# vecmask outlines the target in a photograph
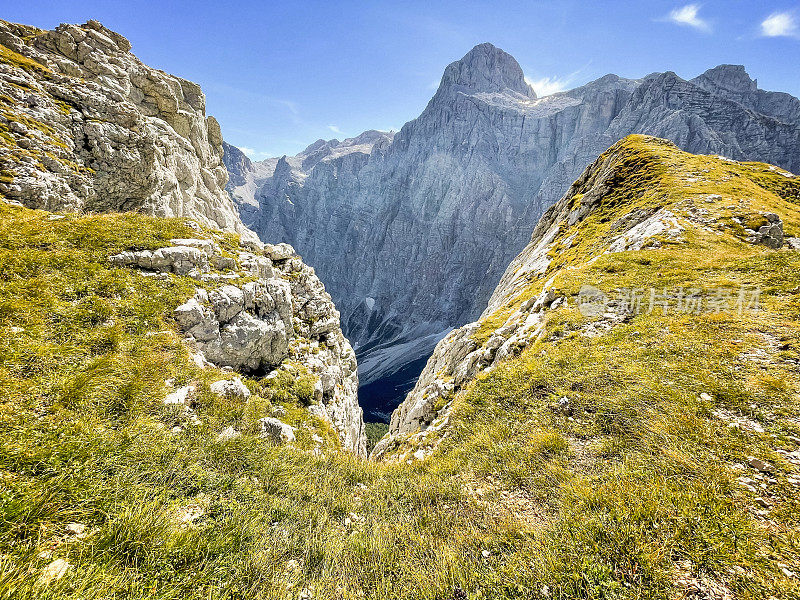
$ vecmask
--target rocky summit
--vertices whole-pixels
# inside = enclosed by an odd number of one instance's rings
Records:
[[[478,317],[509,261],[524,248],[537,221],[591,162],[616,141],[634,132],[668,138],[686,151],[723,155],[738,160],[762,160],[797,172],[800,168],[800,101],[787,94],[761,91],[741,66],[721,65],[687,82],[669,71],[634,80],[608,75],[574,90],[537,98],[513,57],[490,44],[481,44],[445,69],[439,88],[420,116],[394,133],[367,132],[351,140],[315,143],[298,156],[248,163],[229,148],[230,189],[244,221],[264,239],[289,242],[316,268],[342,314],[344,331],[356,348],[362,385],[362,402],[371,418],[386,418],[415,380],[433,346],[451,329]]]
[[[0,20],[0,193],[31,208],[103,212],[116,211],[137,211],[160,216],[178,216],[190,218],[208,226],[237,232],[248,239],[257,239],[240,221],[234,204],[226,192],[227,174],[222,161],[222,137],[218,121],[205,114],[205,98],[199,85],[146,66],[132,54],[130,41],[93,20],[83,25],[62,25],[51,32]]]

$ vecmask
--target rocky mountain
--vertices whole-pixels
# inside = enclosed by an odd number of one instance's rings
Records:
[[[544,214],[516,257],[509,260],[476,322],[450,332],[439,344],[411,394],[393,415],[390,433],[366,462],[354,353],[339,327],[339,316],[316,273],[286,244],[261,244],[195,218],[153,216],[145,198],[132,195],[132,212],[69,205],[63,212],[30,208],[36,189],[72,191],[73,176],[35,161],[73,156],[52,140],[16,95],[3,99],[2,153],[11,168],[0,191],[0,587],[3,597],[81,600],[88,598],[229,598],[481,600],[595,598],[622,600],[800,598],[800,475],[800,177],[778,166],[684,152],[666,139],[629,135],[601,154]],[[404,132],[313,144],[302,156],[253,163],[230,147],[224,150],[234,192],[250,185],[297,203],[323,174],[363,194],[353,177],[382,174],[385,193],[401,200],[411,188],[420,206],[395,205],[394,217],[370,212],[352,224],[365,238],[381,231],[420,278],[441,274],[414,240],[439,213],[438,198],[474,209],[475,224],[495,205],[446,194],[464,160],[497,186],[500,205],[527,214],[508,199],[516,179],[502,179],[515,143],[473,152],[487,131],[525,133],[530,123],[564,125],[562,111],[539,123],[526,112],[516,130],[517,107],[550,103],[535,98],[503,55],[484,47],[473,63],[449,68],[445,78],[452,96],[426,136],[443,145],[427,155],[414,126]],[[688,122],[687,136],[702,141],[726,124],[725,145],[755,143],[761,126],[775,146],[788,152],[794,101],[746,86],[738,69],[713,70],[698,83],[675,82],[674,114],[653,108],[653,121]],[[463,241],[470,230],[458,212],[439,234],[474,252],[466,257],[438,254],[467,273],[491,251]],[[39,74],[10,86],[16,90],[47,78],[27,55],[0,44],[1,63]],[[108,149],[133,157],[140,131],[132,130],[126,146],[105,121]],[[315,225],[320,242],[366,204]],[[422,171],[401,168],[401,142],[427,158]],[[295,205],[272,212],[276,226],[289,231]],[[44,32],[12,25],[25,45]],[[388,253],[375,273],[399,269]],[[466,145],[451,146],[454,121]],[[471,104],[478,122],[458,121]],[[368,296],[364,309],[377,309],[380,297]],[[95,186],[91,171],[70,170]],[[499,233],[483,230],[481,242],[491,243]],[[366,248],[350,246],[346,256],[362,256]],[[79,29],[112,37],[91,23]],[[157,162],[157,171],[169,177],[168,163]],[[631,98],[646,81],[629,83]],[[250,215],[262,209],[253,194]],[[354,242],[346,227],[339,243]]]
[[[236,208],[225,191],[227,173],[222,161],[222,136],[218,122],[205,114],[205,99],[199,85],[142,64],[132,53],[129,40],[92,20],[83,25],[62,25],[51,31],[0,21],[0,189],[0,193],[33,208],[103,212],[114,211],[137,211],[155,215],[188,217],[205,225],[236,232],[251,240],[256,237],[241,223]]]
[[[669,305],[679,313],[706,315],[738,308],[741,314],[743,300],[752,303],[754,290],[725,290],[725,301],[715,310],[704,296],[720,292],[698,274],[684,270],[669,274],[655,289],[632,273],[618,281],[607,274],[619,272],[615,266],[602,276],[603,267],[592,267],[599,261],[613,262],[619,252],[646,267],[669,269],[670,252],[690,255],[694,235],[729,238],[735,245],[787,250],[794,261],[800,248],[799,231],[792,220],[791,233],[784,228],[783,216],[797,216],[800,177],[774,166],[740,162],[720,156],[692,157],[665,139],[631,135],[600,156],[572,185],[566,194],[542,216],[524,250],[510,263],[478,320],[455,330],[439,342],[410,394],[392,414],[389,432],[374,448],[378,457],[394,446],[422,440],[447,426],[453,399],[482,373],[489,373],[546,337],[548,322],[559,308],[579,313],[582,323],[571,323],[567,329],[584,338],[610,335],[618,327],[654,309],[667,314]],[[550,338],[557,342],[566,332]],[[594,286],[604,282],[604,290]],[[644,252],[649,258],[635,256]]]
[[[147,280],[152,279],[182,288],[194,282],[188,297],[165,297],[177,306],[166,327],[180,330],[198,368],[217,374],[235,372],[239,376],[217,387],[243,401],[262,396],[262,404],[272,400],[273,415],[263,406],[252,409],[278,433],[274,441],[295,440],[293,425],[279,421],[293,402],[301,404],[291,418],[318,437],[317,450],[323,450],[326,427],[337,441],[324,447],[341,447],[363,456],[366,452],[362,413],[357,397],[358,379],[354,352],[340,329],[339,314],[314,271],[286,244],[264,245],[243,225],[225,187],[227,179],[219,124],[205,113],[204,97],[198,85],[143,65],[130,52],[129,41],[92,20],[81,26],[63,25],[51,32],[0,21],[0,158],[2,169],[0,200],[19,209],[9,209],[7,229],[28,218],[39,225],[33,236],[53,229],[55,243],[71,247],[76,260],[88,260],[85,270],[74,273],[79,287],[93,269],[111,281],[117,275],[108,268],[134,269],[139,274],[123,292],[113,292],[113,300],[133,298],[127,309],[107,305],[106,328],[124,320],[115,310],[138,312],[148,301]],[[170,403],[184,405],[189,416],[202,395],[200,381],[210,376],[200,375],[172,392]],[[86,250],[75,249],[64,229],[70,222],[85,236]],[[113,225],[129,232],[132,222],[141,227],[137,239],[115,237]],[[87,296],[91,302],[108,303],[93,293],[75,292],[78,305]],[[95,220],[78,216],[87,213],[125,213]],[[147,322],[127,326],[143,335],[151,324]],[[79,360],[71,367],[79,372],[87,365]],[[84,326],[89,330],[101,326],[90,319]],[[40,250],[46,257],[53,249],[45,243]],[[239,378],[248,378],[255,395]],[[233,428],[226,436],[241,433]]]
[[[800,102],[787,94],[760,91],[741,66],[721,65],[688,82],[668,71],[633,80],[608,75],[574,90],[538,98],[525,81],[521,68],[511,56],[490,44],[481,44],[446,68],[438,90],[421,115],[390,138],[373,135],[363,144],[348,141],[345,154],[337,155],[338,142],[319,141],[297,156],[253,163],[242,184],[228,186],[246,223],[263,238],[291,242],[318,271],[343,315],[343,329],[356,348],[362,385],[362,403],[372,418],[385,417],[412,384],[432,347],[452,328],[478,317],[507,264],[528,243],[530,231],[546,209],[565,193],[568,185],[610,145],[632,132],[666,137],[687,151],[720,154],[736,159],[764,160],[795,171],[800,170]],[[232,183],[240,172],[233,158]],[[324,153],[322,161],[309,158]]]

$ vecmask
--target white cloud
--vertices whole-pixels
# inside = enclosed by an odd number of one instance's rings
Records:
[[[241,146],[239,148],[246,156],[252,160],[262,160],[276,155],[267,151],[259,151],[253,148]]]
[[[761,35],[768,37],[776,37],[785,36],[792,37],[798,35],[798,27],[795,18],[791,13],[787,12],[780,13],[776,12],[767,17],[761,24]]]
[[[335,125],[327,125],[327,128],[333,132],[337,134],[341,134],[343,132]]]
[[[562,91],[568,88],[570,81],[568,77],[563,79],[555,76],[553,77],[544,77],[536,80],[532,80],[526,77],[525,80],[534,90],[539,97],[546,96]]]
[[[689,4],[671,11],[666,20],[679,25],[692,27],[698,30],[707,32],[711,30],[710,23],[699,16],[700,5],[696,4]]]

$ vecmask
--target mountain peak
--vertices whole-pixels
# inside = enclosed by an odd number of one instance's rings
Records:
[[[708,70],[691,81],[697,83],[702,87],[707,88],[711,86],[738,93],[753,92],[757,90],[757,81],[750,78],[743,65],[739,65],[723,64]]]
[[[517,61],[509,54],[489,43],[483,43],[472,48],[463,58],[450,64],[446,68],[441,81],[440,89],[452,87],[461,87],[476,92],[486,92],[490,93],[512,91],[532,99],[536,98],[535,92],[525,81],[523,72]]]

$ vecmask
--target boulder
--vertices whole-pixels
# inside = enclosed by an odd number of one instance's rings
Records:
[[[272,441],[278,445],[294,442],[295,438],[294,428],[274,417],[265,417],[259,420],[262,430],[262,437]]]
[[[240,437],[241,433],[231,426],[229,426],[219,433],[216,439],[217,442],[224,442]]]
[[[215,382],[210,385],[210,391],[220,396],[243,399],[250,398],[251,392],[239,377],[231,379],[223,380]]]
[[[206,356],[213,363],[241,368],[252,371],[279,365],[288,354],[288,336],[283,322],[273,313],[262,319],[243,311],[229,322],[220,327],[219,337],[206,342],[202,348]]]
[[[296,255],[294,248],[290,245],[286,243],[280,243],[278,244],[266,244],[263,251],[264,255],[273,261],[281,261],[289,259]]]
[[[163,403],[166,405],[186,405],[187,401],[194,390],[194,386],[184,386],[177,389],[176,391],[169,394],[165,397]]]
[[[71,567],[71,565],[64,559],[59,558],[54,560],[45,567],[40,575],[38,582],[40,586],[47,586],[63,578]]]
[[[229,322],[245,308],[245,298],[242,289],[233,285],[227,285],[209,293],[209,300],[218,321],[223,322]]]
[[[189,246],[172,246],[158,249],[154,251],[126,251],[108,257],[111,263],[118,266],[130,266],[162,272],[172,272],[178,275],[185,275],[194,269],[208,271],[208,255],[205,251]]]

